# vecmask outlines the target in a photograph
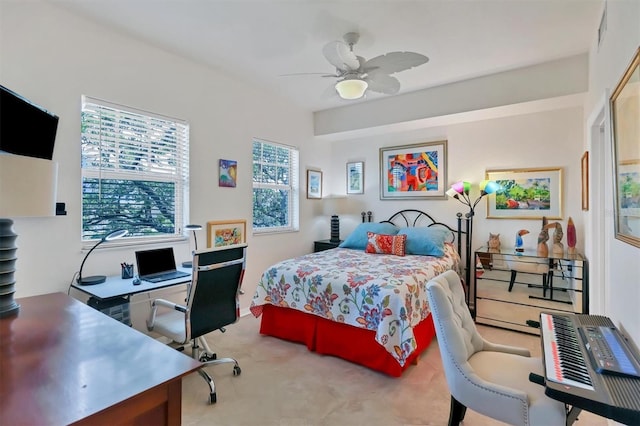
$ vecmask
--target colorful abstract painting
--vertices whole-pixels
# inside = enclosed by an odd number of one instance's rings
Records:
[[[380,149],[381,173],[381,198],[420,198],[445,197],[444,188],[446,181],[446,141],[436,142]]]
[[[219,187],[236,187],[237,171],[237,161],[220,159],[219,162]]]

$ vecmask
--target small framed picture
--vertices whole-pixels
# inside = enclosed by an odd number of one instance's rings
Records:
[[[589,152],[585,151],[581,159],[581,165],[582,197],[582,211],[589,211]]]
[[[322,199],[322,171],[312,170],[307,170],[307,199]]]
[[[236,220],[216,221],[207,221],[207,247],[212,248],[220,248],[233,246],[245,243],[246,241],[246,220],[240,219]]]
[[[346,170],[347,174],[346,176],[347,182],[347,194],[364,194],[364,162],[348,162],[346,166]]]
[[[219,187],[236,187],[237,171],[237,161],[233,160],[229,160],[219,159]]]

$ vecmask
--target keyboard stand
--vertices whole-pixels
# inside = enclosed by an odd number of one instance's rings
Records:
[[[574,406],[567,412],[566,425],[568,426],[572,425],[578,418],[579,415],[582,411],[582,409]]]

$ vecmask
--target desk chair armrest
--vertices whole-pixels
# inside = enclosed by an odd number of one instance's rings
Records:
[[[162,306],[182,312],[186,312],[186,307],[169,301],[164,299],[155,299],[152,303],[151,307],[151,311],[148,319],[147,320],[147,327],[148,331],[152,331],[155,324],[155,320],[158,306]]]
[[[481,350],[487,351],[500,352],[518,355],[526,357],[530,357],[531,355],[529,350],[525,348],[505,345],[492,343],[484,340],[483,345],[483,349]]]

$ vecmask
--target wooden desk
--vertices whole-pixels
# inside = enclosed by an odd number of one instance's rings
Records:
[[[53,293],[18,299],[21,309],[17,317],[0,319],[0,425],[61,425],[72,424],[87,425],[128,424],[179,425],[181,421],[181,378],[199,367],[201,363],[61,293]]]

